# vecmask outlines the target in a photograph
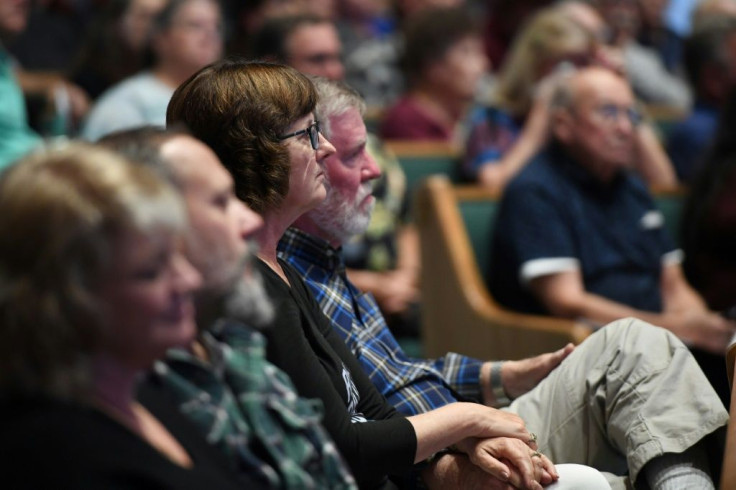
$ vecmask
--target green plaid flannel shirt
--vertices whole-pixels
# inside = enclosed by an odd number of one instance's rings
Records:
[[[202,336],[202,342],[210,357],[208,364],[186,350],[172,349],[164,362],[155,363],[154,374],[179,406],[181,411],[201,429],[209,442],[223,450],[238,471],[260,479],[273,488],[296,489],[356,489],[357,485],[347,466],[321,424],[322,406],[320,401],[301,398],[286,374],[265,359],[265,338],[255,330],[230,320],[221,320]]]

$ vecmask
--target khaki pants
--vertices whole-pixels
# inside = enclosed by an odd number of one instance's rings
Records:
[[[647,462],[665,453],[679,453],[692,446],[704,437],[727,423],[728,413],[684,344],[667,330],[630,318],[610,323],[588,338],[556,369],[532,391],[518,398],[506,409],[522,417],[530,431],[537,434],[540,451],[550,457],[553,462],[585,464],[614,475],[628,475],[633,482]],[[607,476],[613,488],[625,488],[626,479]]]

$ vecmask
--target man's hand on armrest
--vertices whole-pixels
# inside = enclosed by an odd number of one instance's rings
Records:
[[[556,351],[520,360],[514,360],[502,362],[500,376],[501,387],[504,394],[512,400],[530,391],[565,359],[576,347],[570,343]],[[481,389],[483,396],[483,401],[486,405],[495,406],[497,401],[493,390],[499,387],[493,385],[497,382],[491,374],[493,361],[488,361],[481,367],[480,378]]]

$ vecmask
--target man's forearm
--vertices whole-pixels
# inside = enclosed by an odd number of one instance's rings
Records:
[[[662,323],[664,319],[662,314],[649,312],[630,307],[627,305],[610,300],[604,297],[590,293],[584,293],[576,304],[565,307],[566,314],[556,314],[556,316],[562,316],[589,322],[596,326],[601,326],[616,320],[627,317],[635,317],[652,324],[665,327]]]
[[[661,276],[661,286],[663,306],[663,311],[667,313],[671,313],[699,311],[707,311],[707,307],[705,302],[699,294],[689,285],[679,264],[671,264],[664,267]]]

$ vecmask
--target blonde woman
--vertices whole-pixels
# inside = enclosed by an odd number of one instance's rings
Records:
[[[150,170],[133,164],[107,151],[82,144],[73,144],[34,155],[8,170],[0,181],[0,336],[0,455],[4,483],[10,488],[139,489],[168,488],[173,489],[238,488],[224,461],[164,398],[143,406],[134,399],[138,376],[170,347],[189,345],[195,334],[192,294],[201,279],[181,253],[179,241],[185,222],[185,212],[177,194]]]
[[[554,9],[545,9],[532,18],[519,34],[500,72],[490,107],[477,108],[471,116],[471,124],[464,163],[464,172],[467,177],[495,190],[499,190],[547,143],[549,128],[549,106],[552,89],[562,70],[589,65],[594,59],[594,40],[587,31],[565,15]]]

